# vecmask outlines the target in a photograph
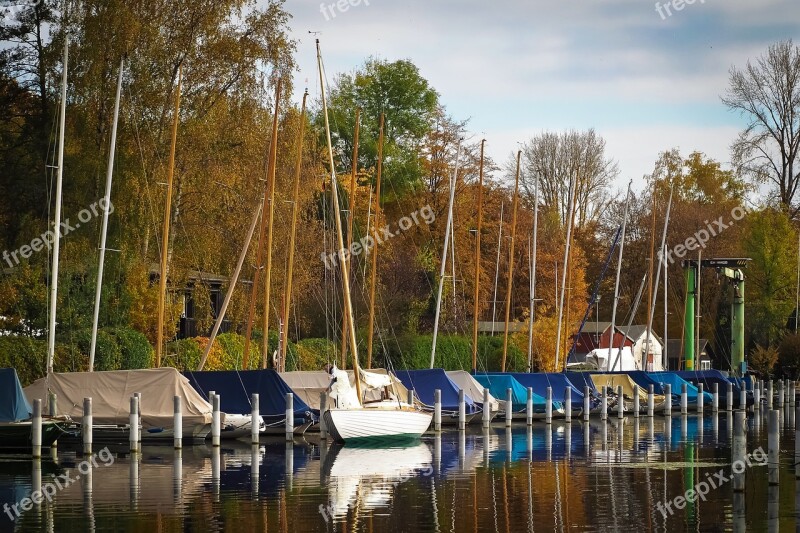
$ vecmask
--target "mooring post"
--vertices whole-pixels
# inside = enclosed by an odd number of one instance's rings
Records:
[[[767,383],[767,389],[766,406],[767,410],[772,410],[773,405],[774,387],[773,381],[769,380]]]
[[[466,413],[465,398],[465,394],[463,389],[459,389],[459,393],[458,406],[459,409],[458,414],[458,429],[464,431],[466,424]]]
[[[617,400],[618,402],[617,407],[618,419],[624,419],[624,399],[623,390],[622,386],[617,386]]]
[[[753,394],[754,401],[753,406],[753,413],[757,412],[760,407],[761,395],[760,383],[755,381],[754,385]]]
[[[138,429],[139,425],[138,408],[138,398],[135,396],[131,396],[130,401],[130,405],[129,424],[130,428],[129,433],[129,446],[131,454],[139,452],[138,443]]]
[[[435,389],[434,394],[434,431],[441,431],[441,406],[441,389]]]
[[[483,397],[482,426],[484,429],[489,428],[491,419],[491,404],[489,398],[490,396],[488,388],[483,388]]]
[[[770,485],[777,485],[779,482],[779,453],[780,411],[776,409],[769,411],[768,444],[768,476]]]
[[[564,405],[565,413],[565,422],[571,422],[572,401],[571,396],[571,387],[567,386],[565,389],[565,407]]]
[[[650,384],[648,387],[647,410],[647,417],[653,417],[654,413],[654,385]]]
[[[49,415],[52,417],[57,417],[57,394],[50,391],[49,396]],[[51,446],[51,452],[57,448],[58,442],[55,440]],[[57,450],[54,456],[57,457]]]
[[[583,397],[583,420],[588,422],[590,418],[591,403],[590,402],[590,390],[589,386],[584,386]]]
[[[320,392],[320,416],[319,420],[320,430],[320,438],[323,440],[327,440],[327,423],[324,416],[327,409],[327,404],[328,396],[326,392]]]
[[[633,411],[634,418],[638,418],[640,414],[640,398],[639,389],[638,385],[634,385]]]
[[[531,427],[533,420],[533,390],[531,387],[527,387],[526,415],[526,424]]]
[[[746,465],[744,461],[746,454],[746,424],[744,411],[737,411],[734,413],[733,428],[732,459],[732,468],[733,488],[734,492],[744,492],[745,488],[745,474],[744,472]]]
[[[413,407],[414,405],[414,390],[410,388],[407,392],[407,401],[408,405]]]
[[[552,423],[552,387],[548,386],[546,389],[546,394],[545,417],[545,422],[548,424]]]
[[[221,403],[221,397],[215,393],[211,398],[212,408],[212,427],[211,431],[212,443],[212,447],[220,447],[221,429],[221,413],[220,409]]]
[[[136,428],[136,435],[138,446],[138,450],[141,451],[142,433],[141,427],[142,421],[142,394],[139,392],[134,392],[134,395],[137,399],[137,414],[139,423]]]
[[[746,411],[747,409],[747,393],[746,388],[741,388],[740,391],[739,405],[741,410]]]
[[[732,411],[733,409],[733,385],[730,381],[727,384],[726,407],[727,412],[728,411]]]
[[[505,423],[506,427],[510,427],[512,422],[513,414],[513,392],[511,388],[508,388],[506,396],[505,415]]]
[[[719,384],[715,381],[712,388],[712,412],[716,414],[719,410]]]
[[[183,422],[182,417],[182,397],[178,395],[174,395],[174,409],[173,432],[174,449],[178,450],[182,449]]]
[[[682,383],[681,388],[680,407],[682,416],[688,414],[688,388],[687,383]]]
[[[608,405],[607,402],[606,387],[601,385],[601,420],[607,420],[607,414],[608,416],[607,409]]]
[[[796,425],[795,434],[795,475],[796,479],[800,479],[800,423]],[[800,407],[795,408],[795,421],[797,421],[800,416]]]
[[[788,402],[791,409],[794,409],[795,407],[796,402],[796,398],[795,394],[796,384],[794,380],[790,380],[789,385],[789,395]]]
[[[785,396],[784,389],[784,381],[779,379],[778,384],[778,409],[782,409],[784,405]]]
[[[92,451],[93,436],[92,435],[93,426],[92,411],[92,397],[88,397],[84,398],[83,409],[82,427],[83,449],[83,453],[87,456],[91,455]]]
[[[251,393],[251,445],[257,445],[260,441],[260,398],[258,393]]]
[[[701,414],[703,413],[704,409],[704,386],[702,382],[697,384],[698,394],[696,407],[696,411]]]
[[[33,411],[31,435],[32,443],[32,457],[35,459],[41,459],[42,441],[42,399],[35,399],[33,403]]]
[[[285,399],[286,403],[285,424],[286,441],[293,441],[294,435],[294,422],[293,393],[286,393]]]
[[[672,401],[672,397],[671,384],[665,384],[664,388],[665,394],[664,416],[671,417]]]

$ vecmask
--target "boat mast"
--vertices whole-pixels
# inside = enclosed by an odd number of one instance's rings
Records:
[[[248,317],[244,342],[242,367],[246,370],[249,366],[249,355],[252,331],[264,253],[264,241],[267,230],[268,221],[266,214],[270,207],[269,177],[271,173],[271,165],[274,148],[276,151],[279,104],[283,79],[279,77],[276,82],[275,95],[275,104],[273,117],[271,141],[268,158],[267,183],[264,190],[263,206],[261,210],[262,216],[256,255],[256,270],[254,276],[248,311]],[[267,338],[266,330],[263,335]]]
[[[530,273],[530,286],[529,319],[530,321],[528,335],[528,356],[527,371],[531,373],[532,369],[533,337],[535,296],[536,278],[537,249],[538,227],[538,206],[539,202],[538,175],[535,175],[534,194],[534,213],[533,232],[531,248]]]
[[[646,334],[644,360],[642,365],[643,369],[647,370],[647,354],[650,348],[650,341],[653,319],[655,312],[656,298],[653,298],[649,312],[648,324]],[[664,250],[666,243],[666,235],[668,228],[674,188],[674,179],[670,188],[670,194],[665,215],[664,225],[662,233],[661,244],[659,249]],[[657,292],[660,278],[662,262],[666,262],[666,258],[663,253],[659,253],[659,263],[656,270],[655,287]],[[666,343],[666,338],[663,342]]]
[[[461,150],[461,138],[458,139],[457,152],[455,166],[453,174],[450,180],[450,184],[448,208],[448,215],[445,230],[445,237],[440,267],[438,291],[432,342],[430,369],[434,368],[435,355],[439,324],[443,289],[448,251],[453,215],[453,209],[455,190]]]
[[[328,113],[321,53],[319,39],[316,39],[317,57],[322,99],[331,178],[331,187],[334,215],[339,251],[344,253],[344,244],[343,233],[338,196],[338,185],[335,168]],[[356,391],[360,402],[362,397],[361,388],[360,366],[358,357],[356,333],[353,318],[353,311],[349,279],[349,273],[347,268],[342,268],[342,278],[345,301],[345,312],[347,316],[355,376]]]
[[[517,152],[516,167],[515,184],[512,207],[511,236],[509,255],[507,290],[506,294],[505,313],[504,337],[501,367],[501,371],[505,372],[507,357],[509,326],[513,280],[515,240],[518,202],[518,194],[520,171],[521,150]]]
[[[619,298],[619,287],[624,249],[627,222],[631,192],[632,180],[630,180],[628,186],[626,197],[620,241],[620,246],[616,271],[615,285],[610,329],[609,350],[609,360],[613,351],[615,342],[614,341],[616,334],[616,315]],[[624,346],[624,337],[621,341]]]
[[[59,136],[57,162],[56,191],[55,203],[54,226],[55,237],[53,245],[53,253],[51,269],[51,282],[50,291],[47,364],[46,368],[48,374],[52,373],[55,349],[56,317],[61,229],[61,208],[62,198],[63,164],[65,129],[66,96],[67,82],[69,35],[65,30],[65,37],[63,53],[63,67],[61,89],[61,98],[59,116]]]
[[[178,70],[178,78],[175,101],[171,144],[168,171],[164,221],[162,235],[162,247],[159,282],[158,321],[156,351],[156,368],[161,366],[164,327],[165,303],[167,287],[168,266],[167,262],[168,256],[170,222],[176,147],[179,117],[182,76],[182,63]]]
[[[480,260],[481,256],[480,252],[481,242],[483,198],[484,158],[485,138],[481,142],[479,175],[478,194],[476,239],[475,250],[475,272],[473,302],[473,335],[472,358],[472,373],[476,373],[477,367],[478,335],[479,302],[480,292]]]
[[[367,349],[367,369],[372,367],[373,344],[375,309],[375,299],[377,279],[377,266],[378,240],[374,238],[374,244],[370,252],[372,254],[371,261],[371,277],[368,330]],[[375,229],[373,236],[376,233],[380,218],[380,208],[381,184],[383,157],[384,133],[384,124],[385,118],[383,112],[380,117],[378,149],[377,171],[375,193],[375,203],[373,225]]]
[[[350,184],[350,193],[348,211],[347,250],[352,249],[353,231],[353,223],[355,212],[356,184],[356,178],[358,166],[358,150],[360,126],[360,108],[356,108],[353,151]],[[348,327],[347,316],[345,313],[342,318],[341,360],[342,364],[342,368],[345,368],[347,344],[347,334],[345,333]],[[342,259],[342,268],[347,268],[352,276],[352,256],[346,253]]]
[[[493,289],[492,312],[492,318],[491,335],[494,336],[495,332],[496,315],[497,293],[499,281],[499,267],[502,244],[502,233],[504,214],[504,202],[501,202],[501,208],[499,224],[498,241],[496,259],[496,269]]]
[[[285,366],[288,344],[288,328],[291,304],[296,234],[297,221],[299,209],[299,189],[302,166],[302,160],[306,115],[306,105],[308,94],[306,89],[303,98],[300,119],[299,139],[297,160],[295,168],[293,191],[292,217],[287,271],[283,313],[285,322],[283,339],[281,345],[280,361],[281,371],[285,371]]]
[[[101,229],[99,255],[98,274],[96,288],[91,341],[89,359],[89,372],[93,371],[95,358],[100,306],[106,247],[108,220],[110,212],[112,181],[119,111],[124,63],[124,59],[121,59],[120,64],[113,119],[104,199],[103,214]]]
[[[663,261],[664,271],[664,333],[662,351],[662,364],[663,370],[668,370],[668,356],[667,352],[668,336],[668,264],[666,260]],[[666,259],[667,248],[665,244],[662,250],[663,255]]]
[[[569,208],[566,222],[567,228],[563,269],[560,294],[556,341],[556,347],[555,368],[559,369],[561,341],[561,336],[563,312],[564,307],[565,287],[567,283],[567,269],[568,269],[573,217],[575,205],[574,197],[576,193],[576,187],[577,177],[572,177],[570,185],[570,191],[568,196]]]

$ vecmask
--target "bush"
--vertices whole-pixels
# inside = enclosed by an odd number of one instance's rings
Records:
[[[5,336],[0,336],[0,368],[15,368],[24,387],[43,375],[45,371],[47,352],[47,342],[33,339],[29,337]]]
[[[398,368],[429,368],[432,343],[432,335],[419,335],[407,334],[398,338],[396,343],[389,344],[389,356],[394,365]],[[448,370],[472,370],[472,343],[471,338],[460,335],[442,335],[437,337],[437,346],[434,366]],[[501,367],[503,339],[502,335],[492,337],[483,335],[478,338],[478,370],[498,371]],[[524,370],[527,360],[524,353],[509,339],[506,370]]]
[[[147,339],[145,335],[133,329],[121,327],[108,330],[111,335],[116,339],[121,353],[121,359],[120,368],[124,370],[143,369],[152,367],[153,362],[154,350]]]
[[[180,371],[191,370],[196,370],[198,366],[203,353],[197,339],[190,338],[188,339],[181,339],[167,344],[166,355],[162,361],[162,365],[175,368]]]
[[[119,370],[121,364],[122,356],[120,348],[115,337],[110,334],[105,330],[99,330],[97,334],[95,359],[94,364],[94,370],[98,371],[115,370]],[[92,333],[90,329],[82,329],[75,334],[74,339],[76,345],[82,355],[86,357],[87,361],[89,356],[91,343]]]
[[[298,370],[320,370],[326,364],[339,360],[339,346],[328,339],[318,338],[310,338],[301,340],[294,346],[296,350],[296,359],[295,364],[291,367]],[[289,363],[292,358],[287,354],[287,369],[290,369]],[[290,344],[289,349],[293,346]]]

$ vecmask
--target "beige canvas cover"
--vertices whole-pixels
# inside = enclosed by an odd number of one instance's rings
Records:
[[[294,371],[280,373],[280,376],[300,399],[313,409],[320,410],[320,394],[326,391],[330,383],[330,375],[324,371]],[[409,392],[399,379],[392,375],[394,386],[389,389],[394,389],[404,402]],[[376,401],[381,399],[381,390],[367,390],[363,391],[367,401]],[[347,370],[351,386],[355,388],[355,380],[353,370]],[[369,373],[388,375],[385,369],[369,369]]]
[[[54,373],[38,380],[23,390],[30,402],[38,398],[43,400],[43,412],[49,412],[49,391],[57,395],[57,414],[69,416],[75,420],[83,419],[83,398],[92,397],[93,424],[129,424],[130,399],[136,391],[141,393],[141,424],[143,428],[172,427],[174,418],[174,396],[181,396],[184,426],[211,423],[212,406],[190,385],[188,380],[173,368],[139,370],[62,373]]]
[[[602,386],[613,389],[616,393],[617,387],[622,386],[623,394],[629,398],[633,398],[635,382],[626,374],[591,374],[590,376],[598,392]],[[638,385],[637,389],[642,406],[646,404],[649,391]],[[664,401],[664,396],[659,394],[654,394],[654,402],[657,404]]]
[[[463,370],[455,370],[453,371],[446,371],[447,376],[460,388],[464,390],[465,394],[471,398],[475,403],[483,404],[484,387],[468,372]],[[501,408],[499,402],[489,393],[490,412],[498,411]]]

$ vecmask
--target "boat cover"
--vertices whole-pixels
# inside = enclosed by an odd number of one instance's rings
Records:
[[[583,398],[583,391],[574,386],[563,373],[512,373],[511,375],[524,387],[531,387],[535,393],[546,398],[547,387],[552,387],[552,397],[554,401],[563,402],[566,400],[566,388],[569,387],[573,408],[577,408],[582,406]]]
[[[443,369],[426,369],[422,370],[397,370],[396,374],[406,388],[415,390],[417,396],[424,405],[434,407],[435,390],[439,389],[441,393],[441,403],[443,411],[458,411],[459,387],[451,380]],[[465,390],[465,405],[467,414],[472,414],[478,411],[474,401]]]
[[[25,396],[16,372],[15,368],[4,368],[0,370],[0,422],[14,422],[28,419],[32,416],[33,410],[31,405],[28,401]]]
[[[481,385],[488,388],[493,396],[504,401],[507,395],[507,390],[512,388],[512,409],[515,411],[525,410],[527,406],[527,388],[522,386],[514,377],[509,374],[476,374],[474,377]],[[534,392],[533,397],[534,410],[540,411],[544,409],[546,404],[545,397],[539,395]],[[555,410],[557,404],[554,400],[553,405]]]
[[[682,385],[687,384],[687,400],[691,403],[696,403],[700,391],[696,385],[685,380],[679,376],[674,372],[655,372],[649,374],[649,377],[664,387],[668,383],[671,387],[671,393],[674,395],[680,395],[682,391]],[[705,390],[706,386],[704,383],[704,390],[703,395],[705,404],[710,404],[713,400],[712,394]]]
[[[250,399],[253,393],[259,393],[259,415],[264,416],[278,416],[285,419],[286,407],[285,394],[294,392],[284,381],[274,369],[263,370],[183,372],[193,388],[204,397],[208,397],[209,391],[214,391],[221,396],[221,410],[226,413],[248,415],[253,411]],[[302,399],[296,397],[292,400],[296,419],[302,419],[311,409]]]
[[[633,398],[634,390],[635,385],[641,402],[647,402],[648,396],[648,391],[645,387],[640,386],[625,373],[591,373],[591,378],[595,386],[598,390],[604,386],[612,389],[615,393],[621,385],[623,394],[629,398]],[[657,404],[663,402],[665,398],[663,394],[654,394],[654,402]]]
[[[685,380],[695,384],[703,382],[705,391],[713,391],[713,384],[718,382],[718,392],[720,398],[727,398],[727,385],[729,382],[733,383],[733,393],[738,396],[741,390],[742,380],[735,378],[729,378],[719,370],[713,370],[693,371],[681,371],[675,372],[678,376]]]
[[[283,372],[279,374],[283,381],[290,387],[296,398],[299,398],[314,410],[318,412],[320,407],[320,394],[327,390],[331,381],[330,375],[324,371],[293,371],[291,372]],[[395,390],[404,402],[407,398],[407,390],[400,380],[395,378],[394,383],[390,390]],[[382,390],[368,390],[363,392],[367,401],[381,400]],[[386,369],[371,369],[367,372],[373,374],[387,374]],[[351,386],[355,388],[354,374],[352,370],[348,370]]]
[[[482,406],[484,395],[484,388],[469,372],[462,370],[456,370],[452,371],[446,371],[447,376],[455,383],[457,387],[464,389],[466,395],[470,397],[477,405]],[[490,412],[498,411],[500,407],[498,402],[490,392],[489,396]]]
[[[38,380],[23,390],[29,401],[40,397],[46,405],[51,391],[57,395],[57,415],[65,415],[80,421],[83,416],[83,399],[92,397],[93,422],[97,425],[107,424],[126,425],[130,422],[130,399],[136,391],[142,394],[140,409],[142,428],[172,427],[174,420],[174,396],[182,397],[183,426],[211,424],[212,406],[189,384],[189,380],[172,367],[138,370],[62,373],[54,373]],[[49,412],[49,407],[43,407],[43,412]]]

